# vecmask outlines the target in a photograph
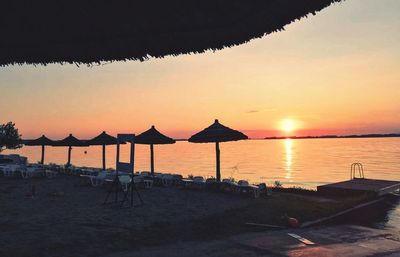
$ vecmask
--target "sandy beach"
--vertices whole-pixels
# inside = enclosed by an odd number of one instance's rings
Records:
[[[276,192],[271,196],[256,199],[223,193],[201,190],[155,187],[148,189],[138,189],[145,205],[132,208],[121,208],[117,205],[102,205],[107,193],[103,187],[91,187],[87,178],[63,175],[52,179],[41,178],[28,180],[0,178],[0,207],[2,211],[0,217],[0,256],[101,256],[126,251],[136,251],[146,247],[153,247],[190,241],[201,241],[222,239],[234,235],[261,230],[260,228],[245,225],[246,222],[263,223],[281,226],[287,226],[282,216],[286,213],[297,218],[302,222],[308,221],[331,214],[338,209],[347,207],[343,202],[333,199]],[[36,189],[36,195],[33,199],[26,195],[31,192],[32,184]],[[139,203],[139,199],[135,196],[135,203]]]

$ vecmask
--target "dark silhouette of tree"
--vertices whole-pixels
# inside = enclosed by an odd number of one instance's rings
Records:
[[[11,122],[8,122],[8,123],[0,125],[0,152],[1,152],[6,149],[15,149],[20,148],[22,147],[22,143],[21,136],[18,132],[18,128],[15,128],[15,124]]]

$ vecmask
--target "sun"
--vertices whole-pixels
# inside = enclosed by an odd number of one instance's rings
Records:
[[[281,130],[286,133],[288,133],[293,132],[296,128],[295,121],[290,119],[286,119],[281,122]]]

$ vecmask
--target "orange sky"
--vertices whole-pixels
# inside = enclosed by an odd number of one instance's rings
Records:
[[[400,21],[399,16],[400,2],[396,0],[353,0],[331,6],[317,15],[287,26],[285,31],[252,41],[248,44],[212,53],[155,59],[144,62],[122,62],[90,67],[77,67],[73,65],[25,66],[0,67],[0,122],[14,121],[24,137],[35,137],[44,133],[50,137],[61,138],[72,132],[82,138],[94,136],[105,130],[110,133],[127,132],[139,133],[153,125],[163,132],[177,138],[184,138],[212,123],[216,117],[224,124],[246,132],[250,137],[283,136],[281,121],[285,119],[293,119],[296,130],[289,134],[306,135],[400,132],[400,47]]]

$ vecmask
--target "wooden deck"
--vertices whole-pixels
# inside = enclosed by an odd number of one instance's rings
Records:
[[[396,190],[400,190],[400,181],[396,181],[380,180],[372,179],[356,178],[351,180],[340,182],[319,186],[317,187],[317,191],[323,194],[344,195],[362,193],[372,193],[380,196],[391,193],[395,192]]]

